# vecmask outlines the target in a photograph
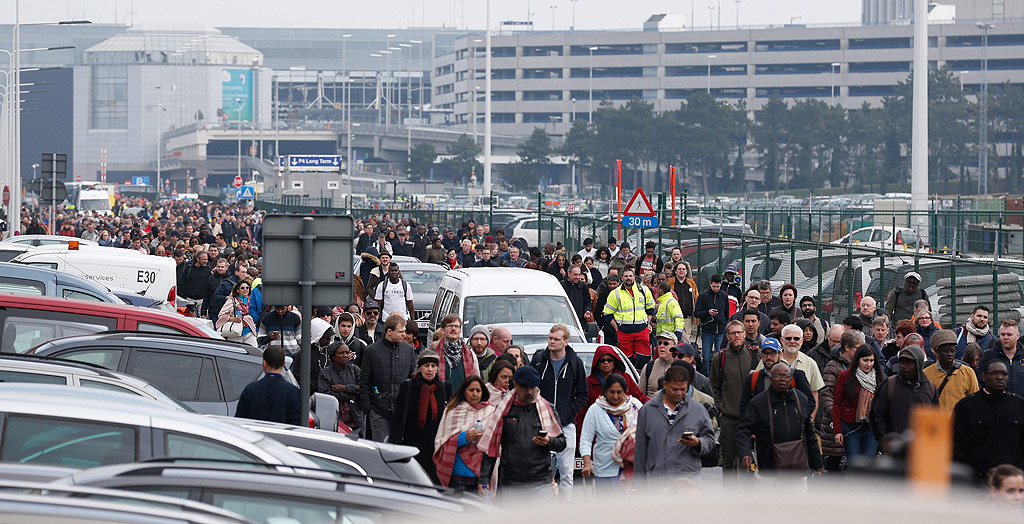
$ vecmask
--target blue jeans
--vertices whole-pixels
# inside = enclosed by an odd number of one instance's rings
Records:
[[[844,438],[844,449],[848,460],[860,456],[864,456],[873,457],[877,451],[877,443],[868,423],[866,422],[851,424],[843,421],[841,425]]]
[[[724,333],[717,334],[701,333],[701,339],[702,347],[701,351],[702,359],[702,372],[705,376],[709,376],[711,358],[714,353],[721,345],[724,337]]]

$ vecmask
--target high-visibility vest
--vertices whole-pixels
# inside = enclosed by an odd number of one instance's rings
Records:
[[[685,320],[679,303],[670,292],[659,297],[658,302],[658,308],[655,316],[656,326],[656,333],[683,331],[685,330]]]
[[[617,324],[621,326],[634,325],[648,325],[648,315],[646,310],[655,309],[656,304],[650,291],[640,284],[634,284],[632,295],[621,285],[609,294],[603,313],[612,315]]]

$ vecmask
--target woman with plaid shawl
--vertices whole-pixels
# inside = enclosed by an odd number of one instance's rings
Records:
[[[482,378],[474,375],[465,379],[449,402],[442,419],[439,430],[434,440],[435,450],[433,456],[438,478],[442,486],[477,491],[480,484],[488,484],[487,479],[480,480],[480,469],[483,453],[476,445],[482,435],[482,422],[493,410],[493,406],[489,403],[490,393]]]

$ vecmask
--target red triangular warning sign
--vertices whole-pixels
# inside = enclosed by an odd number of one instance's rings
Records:
[[[638,187],[626,207],[623,212],[623,216],[655,216],[654,210],[642,189]]]

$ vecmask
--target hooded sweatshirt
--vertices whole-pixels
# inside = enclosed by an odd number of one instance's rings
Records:
[[[549,349],[544,349],[535,353],[530,364],[540,372],[541,378],[540,391],[542,397],[552,405],[560,423],[564,427],[575,422],[575,415],[584,409],[588,399],[587,382],[583,361],[568,344],[565,349],[565,354],[560,364],[556,365],[551,359]]]
[[[917,404],[927,404],[934,405],[938,403],[936,386],[923,374],[925,359],[922,348],[916,345],[909,345],[900,351],[899,355],[911,354],[916,362],[917,372],[913,381],[904,380],[898,373],[888,378],[876,388],[869,416],[870,424],[875,437],[879,441],[888,433],[905,431],[909,426],[911,409]]]
[[[598,367],[598,361],[605,356],[610,356],[615,360],[613,373],[619,374],[625,378],[627,385],[627,394],[637,399],[642,403],[646,403],[649,399],[641,390],[627,371],[624,363],[612,347],[607,345],[601,345],[596,349],[589,376],[587,378],[588,397],[585,406],[575,416],[577,428],[581,428],[585,415],[592,404],[603,395],[604,378],[600,374]]]

